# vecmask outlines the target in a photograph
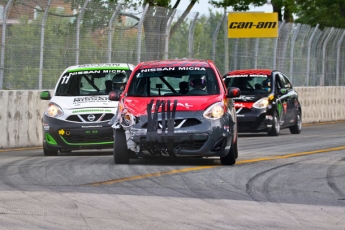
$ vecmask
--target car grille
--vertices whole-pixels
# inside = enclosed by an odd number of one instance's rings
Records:
[[[66,141],[69,143],[75,143],[73,144],[80,143],[91,143],[108,142],[112,142],[113,140],[113,136],[110,132],[110,134],[96,135],[89,136],[85,135],[78,135],[64,136],[65,141]]]
[[[201,124],[201,123],[202,122],[197,119],[193,118],[190,118],[186,119],[178,119],[174,120],[174,128],[179,128],[188,127],[196,125]],[[158,129],[161,129],[162,127],[162,121],[158,121],[159,127],[158,125]],[[142,128],[147,128],[147,123],[146,123],[144,124],[143,124]],[[166,122],[166,128],[167,126],[167,120]]]
[[[240,110],[239,114],[243,114],[246,113],[251,112],[251,109],[245,108],[236,108],[236,111]]]
[[[174,145],[174,148],[186,150],[198,150],[203,146],[206,141],[200,140],[196,141],[188,141]]]
[[[173,149],[178,151],[179,150],[191,150],[196,151],[200,149],[207,141],[207,139],[203,140],[194,140],[179,142],[174,142],[173,145]],[[140,145],[141,149],[149,149],[153,148],[152,143],[147,143],[146,141],[146,137],[142,137],[140,141]],[[154,144],[154,148],[157,149],[165,149],[167,145],[166,143],[161,143],[155,142]]]
[[[86,123],[93,122],[108,121],[112,119],[114,115],[115,114],[109,113],[105,113],[107,114],[89,114],[75,115],[71,115],[66,119],[67,121],[78,122]],[[92,115],[96,117],[92,120],[94,121],[89,121],[88,116]]]

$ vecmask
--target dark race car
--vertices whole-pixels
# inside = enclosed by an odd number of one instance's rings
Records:
[[[227,87],[238,87],[241,91],[241,96],[234,99],[237,112],[238,128],[238,132],[266,132],[270,135],[274,136],[278,136],[280,132],[280,129],[289,128],[292,134],[300,134],[302,127],[302,110],[298,99],[298,95],[288,78],[284,74],[277,70],[261,69],[249,69],[245,70],[236,70],[228,72],[228,73],[222,77]]]
[[[128,164],[131,158],[151,156],[158,157],[220,157],[221,163],[225,165],[233,165],[238,157],[237,142],[237,131],[236,112],[231,98],[240,96],[239,88],[226,88],[219,72],[212,61],[204,60],[164,60],[144,62],[138,64],[131,74],[124,92],[120,96],[115,92],[109,93],[109,100],[115,100],[120,99],[116,118],[114,120],[114,163],[119,164]]]

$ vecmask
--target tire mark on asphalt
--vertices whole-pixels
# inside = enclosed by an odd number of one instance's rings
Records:
[[[174,174],[201,170],[213,168],[217,167],[221,167],[222,165],[212,165],[208,166],[203,166],[193,167],[178,169],[162,172],[151,173],[133,176],[104,181],[88,183],[84,184],[80,184],[80,186],[94,186],[109,185],[117,183],[121,183],[123,182],[137,180],[166,175],[170,175]],[[344,150],[345,146],[335,147],[331,148],[314,150],[310,151],[295,153],[288,154],[284,155],[273,156],[260,158],[249,159],[237,161],[237,163],[231,167],[242,164],[254,163],[258,162],[269,161],[288,158],[297,157],[321,153]],[[224,167],[228,167],[230,166],[222,166]]]
[[[272,172],[272,176],[268,177],[263,184],[262,193],[267,199],[267,200],[260,198],[257,192],[258,191],[257,189],[253,189],[254,187],[254,182],[260,178],[261,177],[265,176],[265,175],[274,171],[290,165],[295,164],[295,162],[291,163],[290,163],[278,166],[264,171],[257,174],[250,178],[246,184],[246,191],[249,196],[255,201],[260,202],[270,201],[267,188],[268,186],[268,182],[269,184],[272,179],[272,177],[276,176]]]
[[[335,170],[340,167],[344,167],[344,164],[345,158],[343,158],[338,161],[337,161],[328,168],[327,173],[326,179],[327,179],[328,186],[339,196],[338,200],[345,200],[345,191],[341,191],[343,190],[337,185],[336,178],[344,178],[344,175],[337,175],[335,174]]]

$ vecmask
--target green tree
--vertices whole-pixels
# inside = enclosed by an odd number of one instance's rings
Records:
[[[220,0],[222,1],[209,0],[209,3],[218,8],[225,8],[232,7],[234,11],[248,11],[251,4],[254,6],[261,6],[268,2],[266,1],[268,0]]]
[[[171,4],[171,0],[127,0],[123,1],[113,0],[109,0],[108,3],[111,4],[116,4],[120,2],[124,2],[127,7],[132,7],[136,8],[140,7],[144,7],[148,4],[150,6],[145,16],[144,25],[143,25],[145,33],[145,50],[147,50],[146,54],[145,59],[149,60],[158,59],[162,59],[164,54],[165,40],[164,36],[167,26],[168,21],[174,9],[178,7],[180,0],[177,0],[173,6]],[[190,0],[190,4],[182,15],[171,29],[171,35],[173,34],[183,21],[198,0]],[[84,3],[85,0],[68,0],[72,3],[72,7],[76,8]],[[91,21],[96,21],[105,20],[98,17],[91,19]],[[97,0],[96,3],[106,5],[104,0]]]
[[[271,0],[272,8],[273,8],[273,12],[276,12],[278,15],[278,21],[293,22],[294,20],[293,14],[296,13],[297,9],[296,5],[295,0]]]
[[[304,24],[308,24],[312,26],[319,24],[320,28],[328,27],[345,28],[345,0],[331,0],[333,1],[325,0],[296,0],[297,4],[298,2],[297,17],[296,22]]]
[[[273,12],[277,12],[278,14],[278,20],[281,21],[283,20],[287,22],[293,22],[293,13],[295,13],[297,9],[296,5],[294,0],[240,0],[223,0],[219,1],[209,0],[209,2],[213,5],[218,8],[225,8],[232,7],[234,11],[248,11],[250,5],[255,6],[261,6],[268,2],[272,4],[273,10]]]

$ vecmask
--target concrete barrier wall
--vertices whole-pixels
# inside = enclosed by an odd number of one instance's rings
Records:
[[[321,122],[341,120],[345,120],[345,87],[325,86],[327,87],[295,87],[296,91],[298,92],[299,98],[302,108],[302,117],[303,123],[308,123]]]
[[[40,100],[39,95],[41,91],[34,90],[30,91],[0,91],[0,127],[3,129],[0,137],[0,149],[41,146],[43,137],[41,119],[48,103],[48,101]],[[328,121],[345,120],[345,87],[296,87],[302,107],[302,115],[303,123],[325,122]]]
[[[39,96],[40,91],[33,91],[17,90],[15,91],[0,91],[0,126],[3,131],[0,136],[0,149],[21,147],[42,146],[42,125],[41,120],[45,109],[49,102],[41,100]]]

